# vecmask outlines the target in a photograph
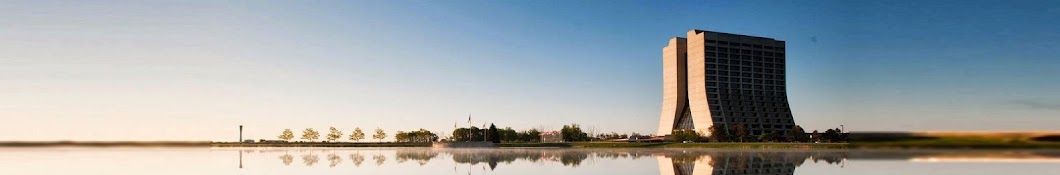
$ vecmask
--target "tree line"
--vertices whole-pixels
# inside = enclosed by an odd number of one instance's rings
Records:
[[[770,132],[754,135],[750,133],[744,124],[739,123],[726,127],[719,125],[715,125],[708,128],[711,134],[705,135],[692,130],[674,130],[671,134],[672,140],[680,142],[687,141],[733,142],[843,142],[847,141],[847,137],[839,128],[826,130],[825,133],[819,133],[816,129],[811,133],[807,133],[801,126],[797,125],[786,131],[780,130],[775,130]]]
[[[449,139],[444,141],[488,141],[496,143],[507,142],[540,142],[540,131],[536,129],[530,129],[521,131],[517,131],[509,127],[498,129],[492,122],[488,128],[479,128],[474,126],[466,128],[455,128]]]
[[[801,126],[797,125],[788,130],[777,130],[756,135],[752,134],[746,127],[746,125],[737,123],[727,127],[717,125],[708,127],[709,135],[690,130],[674,130],[671,134],[669,140],[679,142],[689,141],[696,142],[840,142],[847,142],[847,136],[839,128],[828,129],[824,132],[814,131],[808,134]],[[535,129],[516,131],[510,127],[498,128],[492,122],[488,128],[471,127],[454,129],[451,136],[446,139],[442,139],[436,134],[425,129],[409,131],[397,131],[394,136],[395,142],[423,142],[446,141],[488,141],[496,143],[507,142],[540,142],[542,131]],[[568,142],[625,139],[646,139],[651,136],[636,133],[626,134],[620,134],[615,132],[592,135],[584,132],[579,124],[569,124],[562,127],[559,131],[563,141]],[[355,128],[350,135],[346,135],[335,127],[330,127],[328,132],[324,137],[324,141],[329,142],[341,141],[344,137],[351,141],[358,142],[367,138],[361,128]],[[314,142],[320,139],[321,133],[312,128],[306,128],[302,133],[300,139],[310,142]],[[290,129],[285,129],[277,138],[287,142],[295,139],[295,133]],[[376,128],[371,138],[380,141],[387,138],[388,134],[384,130]]]
[[[429,131],[421,128],[421,129],[414,131],[398,131],[395,137],[395,142],[428,142],[437,140],[437,136]],[[353,130],[350,135],[344,135],[342,131],[334,127],[330,127],[328,132],[325,136],[325,142],[334,142],[339,141],[344,137],[345,137],[352,141],[357,142],[366,139],[366,135],[361,128],[358,127]],[[312,128],[305,128],[299,138],[309,142],[314,142],[320,139],[321,133]],[[277,138],[284,141],[291,141],[295,139],[295,133],[290,129],[285,129]],[[371,138],[381,142],[382,140],[387,138],[388,134],[382,129],[376,128]]]

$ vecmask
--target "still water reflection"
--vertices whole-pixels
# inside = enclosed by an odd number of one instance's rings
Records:
[[[1008,174],[1015,172],[1022,174],[1060,174],[1060,151],[957,151],[953,150],[883,151],[811,150],[729,150],[707,149],[585,149],[551,148],[451,149],[409,148],[354,148],[350,149],[278,148],[233,149],[177,148],[35,148],[31,149],[0,149],[0,169],[17,174],[272,174],[519,174],[621,174],[695,175],[720,174],[728,175],[859,174]]]

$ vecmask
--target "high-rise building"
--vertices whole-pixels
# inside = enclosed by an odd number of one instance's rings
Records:
[[[768,38],[699,30],[693,29],[687,33],[687,38],[676,37],[670,39],[669,44],[663,48],[663,98],[659,129],[657,135],[669,135],[674,129],[685,129],[694,130],[702,134],[710,134],[709,127],[733,128],[743,124],[749,134],[756,135],[777,131],[784,132],[794,127],[794,123],[787,99],[785,83],[785,42]]]

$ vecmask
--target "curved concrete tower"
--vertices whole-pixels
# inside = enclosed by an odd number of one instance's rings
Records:
[[[663,98],[658,135],[668,135],[675,129],[691,129],[705,135],[710,135],[708,128],[715,125],[728,128],[743,124],[752,135],[757,135],[777,131],[785,132],[793,127],[794,123],[787,100],[785,82],[785,42],[768,38],[698,30],[693,29],[687,33],[687,38],[673,37],[667,46],[663,48]]]

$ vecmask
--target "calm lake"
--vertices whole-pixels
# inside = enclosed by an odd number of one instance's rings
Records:
[[[410,148],[147,148],[0,148],[0,169],[4,174],[21,175],[45,175],[94,174],[106,175],[211,174],[313,174],[317,175],[380,174],[473,174],[537,175],[578,174],[650,175],[765,174],[860,174],[962,174],[1060,174],[1060,150],[1034,151],[1003,150],[997,151],[912,150],[896,151],[792,150],[660,149],[608,149],[540,148],[458,149]]]

